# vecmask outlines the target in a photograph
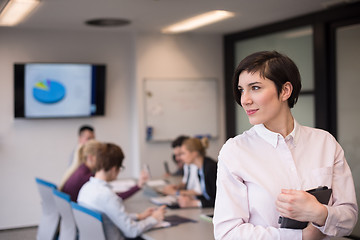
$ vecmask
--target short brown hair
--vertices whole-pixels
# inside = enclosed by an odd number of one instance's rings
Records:
[[[120,147],[114,144],[110,143],[104,143],[102,148],[97,156],[96,162],[95,171],[106,170],[104,171],[109,171],[112,167],[117,166],[115,167],[120,168],[122,165],[123,160],[125,156],[124,156],[123,152]]]
[[[288,57],[275,51],[260,51],[252,54],[244,58],[239,64],[235,71],[233,79],[233,91],[236,102],[241,106],[241,93],[238,88],[239,75],[244,71],[251,73],[259,72],[259,73],[262,78],[266,78],[274,82],[279,96],[282,90],[282,86],[287,82],[291,83],[293,87],[292,93],[288,100],[288,107],[293,108],[298,99],[299,94],[301,89],[301,79],[299,71],[295,63]]]

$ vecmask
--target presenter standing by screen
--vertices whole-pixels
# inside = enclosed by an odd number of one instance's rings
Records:
[[[301,86],[300,74],[294,62],[286,56],[274,51],[270,52],[258,52],[250,55],[241,61],[235,72],[233,84],[235,100],[245,111],[253,127],[247,131],[227,141],[222,148],[219,154],[217,182],[217,192],[213,219],[215,239],[290,239],[294,240],[319,239],[327,239],[331,236],[345,236],[350,234],[357,220],[358,210],[352,175],[341,147],[332,135],[323,130],[302,126],[292,116],[291,109],[297,101]],[[328,205],[320,204],[315,197],[305,191],[320,186],[327,186],[333,190]],[[279,216],[310,223],[303,229],[295,229],[281,228],[278,222]]]

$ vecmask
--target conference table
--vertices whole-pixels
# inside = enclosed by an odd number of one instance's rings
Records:
[[[188,222],[179,224],[179,225],[162,228],[152,229],[144,233],[141,237],[147,240],[209,240],[214,239],[213,230],[213,225],[211,221],[204,216],[209,214],[213,214],[214,208],[190,208],[174,209],[166,208],[166,216],[176,215],[183,217],[194,220],[196,222]],[[152,191],[148,192],[149,189],[145,189],[138,192],[131,197],[125,200],[124,203],[127,211],[130,212],[138,213],[143,211],[147,208],[156,206],[150,201],[150,197],[154,196]]]

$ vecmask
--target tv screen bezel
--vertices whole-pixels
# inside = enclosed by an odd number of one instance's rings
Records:
[[[14,65],[14,118],[39,119],[55,119],[82,118],[88,118],[105,115],[105,104],[106,72],[106,64],[92,63],[66,62],[15,62]],[[25,116],[25,100],[24,96],[25,92],[25,68],[26,64],[65,64],[86,65],[90,65],[96,69],[95,73],[95,82],[92,83],[96,86],[92,86],[92,97],[95,97],[96,108],[95,112],[87,116],[83,115],[75,116],[54,116],[48,117],[44,116],[34,117],[29,117]]]

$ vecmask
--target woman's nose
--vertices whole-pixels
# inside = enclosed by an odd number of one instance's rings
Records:
[[[241,104],[243,105],[247,105],[252,103],[252,100],[250,94],[244,91],[241,96]]]

